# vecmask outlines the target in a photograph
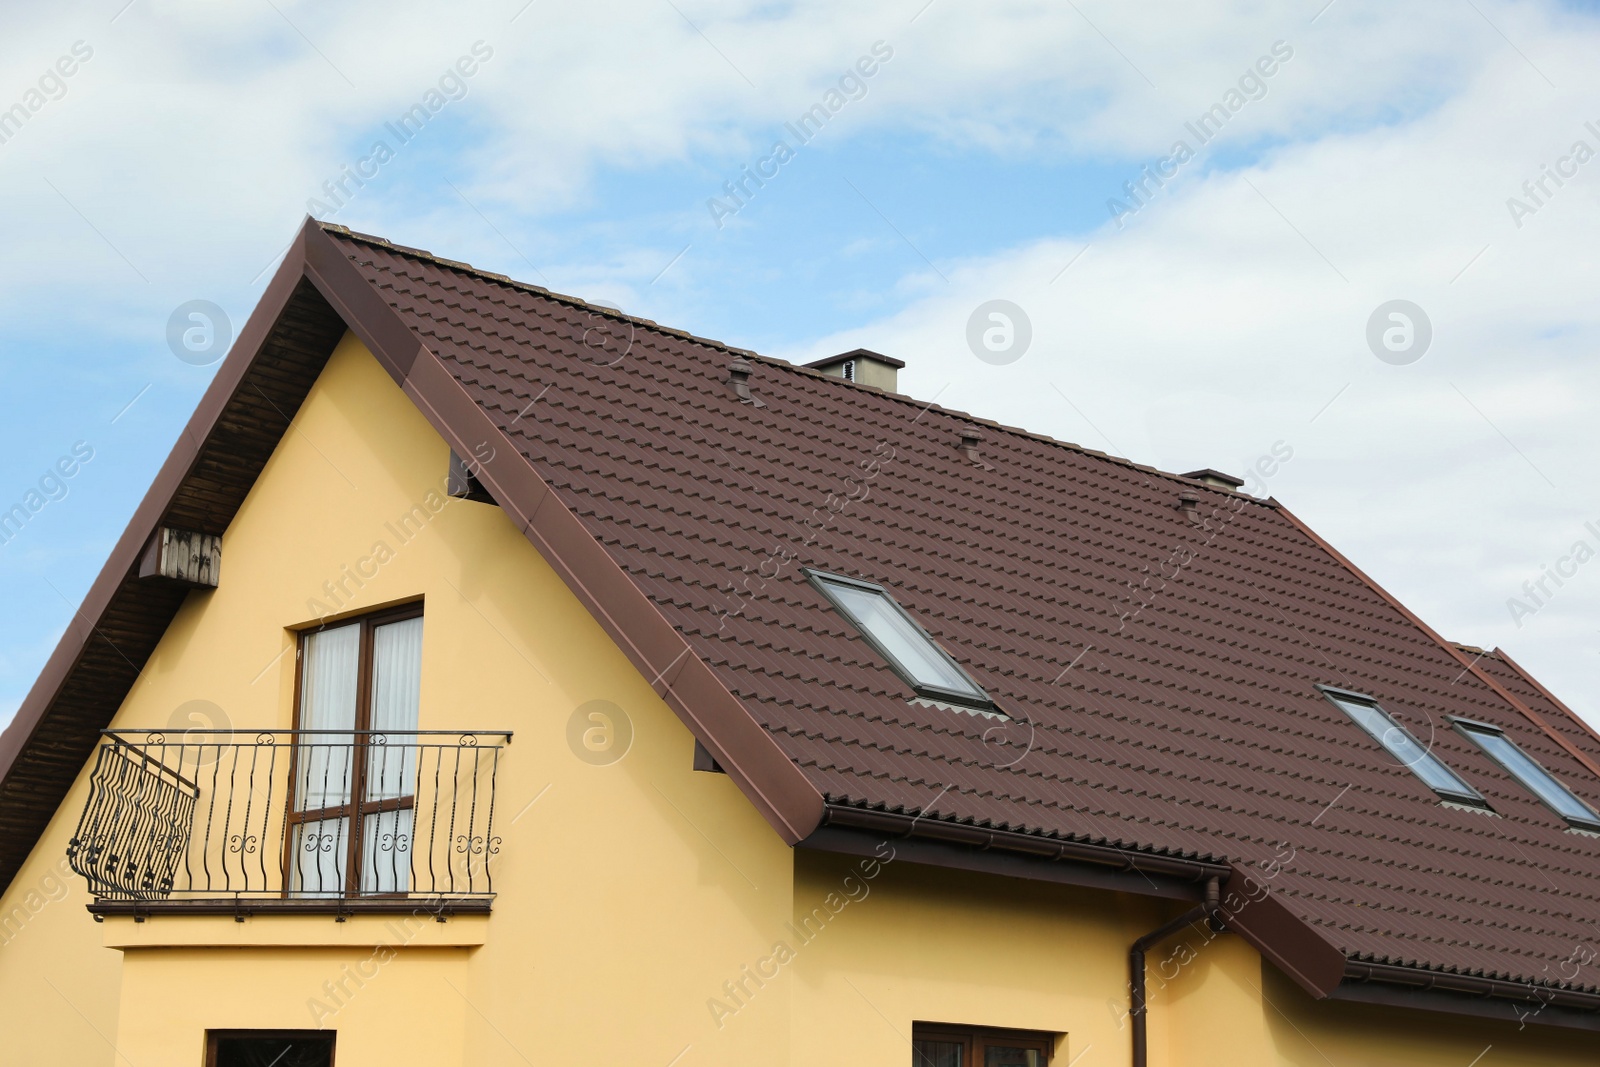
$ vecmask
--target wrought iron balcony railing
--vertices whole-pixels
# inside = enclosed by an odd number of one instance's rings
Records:
[[[339,912],[416,907],[420,900],[448,910],[484,910],[492,896],[491,864],[502,843],[495,824],[494,793],[500,751],[512,738],[509,732],[245,731],[237,730],[166,732],[108,730],[95,756],[88,801],[68,850],[72,868],[88,880],[98,914],[183,907],[235,912],[306,908]]]

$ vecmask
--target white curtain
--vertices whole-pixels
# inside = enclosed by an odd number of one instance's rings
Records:
[[[361,628],[358,623],[316,632],[306,638],[303,649],[300,730],[354,730]],[[339,806],[349,801],[354,756],[353,733],[334,733],[305,736],[297,754],[297,809],[303,811]]]
[[[419,617],[374,628],[371,704],[371,744],[367,754],[366,801],[392,800],[415,794],[420,688],[420,675],[423,620]],[[401,809],[366,815],[363,820],[361,890],[365,893],[408,892],[414,834],[413,811]]]
[[[420,617],[376,627],[374,632],[371,713],[372,745],[368,753],[366,800],[384,800],[411,795],[414,791],[416,749],[419,708],[422,621]]]

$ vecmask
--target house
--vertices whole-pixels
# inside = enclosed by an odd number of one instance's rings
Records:
[[[1505,654],[1447,642],[1277,503],[1212,470],[1173,475],[895,394],[896,361],[865,350],[798,368],[331,225],[307,222],[15,720],[0,738],[0,1057],[8,1064],[615,1064],[1128,1065],[1593,1064],[1600,1038],[1600,737]]]

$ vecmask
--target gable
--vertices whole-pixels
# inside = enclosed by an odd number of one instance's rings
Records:
[[[108,1038],[135,1063],[185,1062],[195,1034],[245,1016],[340,1028],[341,1056],[365,1063],[358,1042],[388,1051],[378,1061],[461,1062],[460,1003],[447,981],[466,989],[466,958],[493,976],[517,976],[518,995],[549,1004],[581,981],[623,995],[661,1020],[702,1017],[704,992],[725,980],[729,959],[748,959],[790,915],[791,853],[725,777],[692,770],[693,737],[500,508],[444,495],[450,449],[357,337],[343,336],[224,531],[222,581],[186,596],[109,723],[135,749],[200,784],[191,840],[210,842],[185,854],[184,877],[166,912],[143,922],[96,904],[97,925],[84,908],[92,902],[81,876],[54,877],[79,829],[97,764],[87,761],[0,904],[0,920],[21,916],[4,929],[0,997],[12,1013],[1,1021],[22,1060],[106,1061]],[[439,804],[423,758],[413,809],[432,813],[412,836],[416,898],[380,900],[389,914],[330,917],[278,896],[290,730],[296,718],[297,649],[302,631],[400,603],[421,605],[422,631],[417,729],[446,733],[422,741],[452,752],[462,736],[501,743],[492,774],[473,788],[471,815]],[[469,820],[494,845],[492,938],[483,912],[435,923],[420,901],[443,884],[433,874],[435,822],[450,846]],[[374,937],[391,942],[400,928],[408,960],[387,969],[381,992],[347,1003],[319,986],[344,963],[366,960]],[[570,746],[574,717],[597,701],[625,714],[630,741],[614,763],[586,763]],[[262,867],[228,866],[222,839],[242,824],[258,831]],[[261,877],[220,917],[203,909],[228,900],[209,861]],[[742,1060],[758,1056],[766,1031],[747,1028],[728,1039]],[[620,954],[594,952],[595,930],[627,946],[630,974],[618,975]],[[425,1035],[395,1031],[396,1003],[412,1018],[429,1013]],[[229,727],[243,753],[202,750]],[[32,898],[44,872],[51,903],[41,915]],[[225,812],[234,801],[256,804],[256,820]],[[569,961],[530,974],[529,959]],[[41,983],[41,976],[72,994],[69,1002]]]

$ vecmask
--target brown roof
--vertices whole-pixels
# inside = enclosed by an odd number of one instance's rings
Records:
[[[262,426],[280,434],[321,362],[282,352],[331,348],[326,308],[351,325],[459,453],[498,448],[480,479],[787,841],[827,841],[830,827],[911,827],[922,837],[1115,868],[1123,886],[1173,894],[1169,880],[1220,874],[1265,885],[1269,899],[1238,910],[1232,926],[1317,995],[1346,995],[1356,979],[1557,1001],[1538,1022],[1600,1008],[1600,979],[1592,966],[1568,978],[1575,950],[1600,944],[1600,840],[1575,834],[1445,722],[1453,714],[1497,724],[1592,805],[1600,806],[1600,739],[1502,655],[1466,653],[1442,640],[1278,505],[748,353],[367,237],[309,223],[190,427],[187,449],[208,455],[256,376],[286,359],[300,381]],[[132,678],[100,683],[100,703],[63,712],[87,632],[72,632],[0,742],[0,875],[8,880],[66,786]],[[803,577],[807,566],[883,583],[994,697],[1012,723],[920,703]],[[1319,683],[1370,693],[1488,798],[1497,816],[1448,807],[1317,693]],[[148,649],[177,605],[138,600],[129,557],[198,476],[174,457],[83,607],[91,621],[120,610]],[[215,513],[187,520],[217,534],[270,449],[241,450]],[[751,405],[726,383],[735,356],[754,361]],[[975,460],[958,446],[975,427],[983,430]]]

